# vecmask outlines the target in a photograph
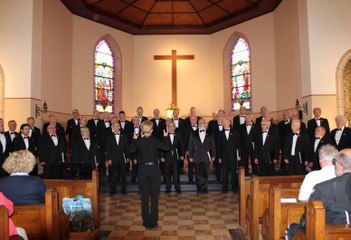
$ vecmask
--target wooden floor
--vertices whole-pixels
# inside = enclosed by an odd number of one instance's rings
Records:
[[[106,231],[104,239],[113,240],[118,240],[122,239],[131,240],[136,239],[155,240],[162,239],[173,240],[171,239],[192,240],[198,239],[204,240],[211,239],[232,240],[229,230],[238,228],[238,194],[230,193],[223,194],[219,192],[211,192],[206,195],[187,192],[182,193],[184,194],[178,195],[172,192],[169,196],[161,192],[159,200],[159,226],[151,230],[145,229],[142,225],[140,205],[140,196],[136,193],[129,193],[125,195],[118,194],[111,196],[107,193],[101,193],[101,230]]]

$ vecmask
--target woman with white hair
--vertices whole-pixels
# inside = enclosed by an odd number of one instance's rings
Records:
[[[45,203],[45,193],[46,189],[44,184],[41,178],[36,176],[29,176],[29,174],[33,169],[36,164],[36,159],[30,151],[26,150],[19,150],[21,151],[12,152],[9,156],[5,161],[3,165],[3,169],[11,175],[0,179],[0,192],[4,192],[2,193],[15,204],[40,203]]]
[[[170,147],[165,140],[161,142],[152,136],[153,122],[146,120],[141,125],[141,129],[143,137],[138,137],[136,133],[134,133],[133,140],[130,146],[130,152],[132,153],[137,152],[138,170],[138,178],[139,190],[141,198],[141,204],[143,224],[146,228],[153,228],[157,226],[158,218],[158,199],[161,183],[161,175],[160,168],[157,161],[158,157],[160,151],[167,151]],[[164,137],[168,137],[168,132],[164,132]],[[149,206],[149,198],[151,203]]]

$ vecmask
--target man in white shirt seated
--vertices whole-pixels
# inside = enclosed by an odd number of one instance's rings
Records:
[[[311,194],[315,185],[322,182],[329,180],[336,177],[335,173],[335,169],[333,164],[333,160],[336,156],[338,154],[338,150],[333,146],[328,144],[323,146],[319,149],[319,163],[321,167],[321,170],[316,170],[311,172],[306,175],[302,184],[300,188],[300,190],[298,198],[300,201],[308,201]]]

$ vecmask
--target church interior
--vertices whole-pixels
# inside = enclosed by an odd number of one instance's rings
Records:
[[[265,105],[276,123],[282,120],[283,112],[299,110],[304,123],[313,118],[313,108],[322,108],[322,117],[329,119],[330,129],[336,128],[335,117],[342,114],[351,121],[351,61],[350,0],[123,0],[12,0],[0,2],[0,117],[4,120],[7,131],[7,121],[14,120],[20,125],[30,116],[35,117],[35,126],[41,129],[53,113],[64,127],[72,115],[72,109],[78,109],[81,116],[92,118],[95,109],[117,115],[123,109],[129,121],[136,114],[136,109],[141,106],[146,117],[153,118],[153,109],[159,109],[161,117],[167,118],[167,109],[173,106],[180,110],[180,117],[189,117],[189,109],[195,105],[198,115],[209,121],[213,116],[213,112],[223,109],[227,118],[231,119],[239,113],[239,107],[244,104],[255,119],[259,116],[261,107]],[[191,191],[184,191],[182,195],[160,193],[158,228],[146,230],[141,224],[140,198],[136,190],[125,195],[118,194],[111,196],[108,191],[100,193],[100,239],[116,240],[121,239],[245,239],[241,231],[235,232],[242,226],[240,211],[241,197],[239,193],[211,191],[206,195],[199,195]],[[99,95],[99,78],[96,73],[98,45],[105,41],[112,56],[109,89]],[[241,38],[248,50],[248,81],[234,82],[233,49]],[[252,239],[267,239],[261,226],[255,225],[254,233],[259,230],[259,236],[253,235]]]

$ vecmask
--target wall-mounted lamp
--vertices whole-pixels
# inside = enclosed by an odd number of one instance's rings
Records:
[[[36,104],[35,105],[35,117],[38,118],[36,117],[40,116],[41,111],[42,113],[46,113],[48,109],[48,107],[46,101],[44,101],[43,105],[41,106],[43,107],[41,107]]]
[[[300,119],[302,119],[302,113],[306,113],[304,114],[308,115],[308,102],[303,103],[301,107],[301,105],[298,99],[296,99],[295,104],[296,109],[299,111]]]

